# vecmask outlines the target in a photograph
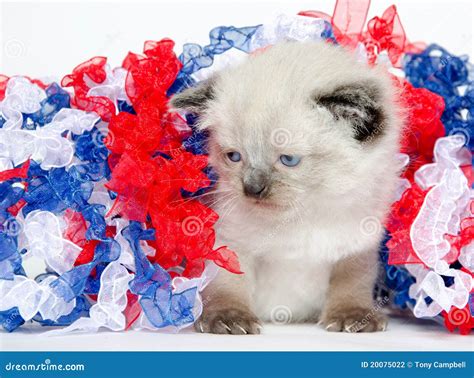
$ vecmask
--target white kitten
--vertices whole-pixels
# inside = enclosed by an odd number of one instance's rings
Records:
[[[286,42],[272,47],[221,73],[216,77],[175,96],[172,100],[173,107],[199,114],[199,128],[209,130],[210,163],[219,175],[213,206],[221,217],[216,227],[219,245],[227,245],[238,254],[244,275],[234,275],[222,270],[206,291],[203,315],[195,325],[201,332],[243,334],[260,332],[260,321],[321,321],[330,331],[377,331],[385,328],[386,320],[373,309],[372,292],[378,270],[377,253],[383,233],[383,224],[393,196],[397,175],[395,157],[402,125],[391,81],[385,73],[356,62],[354,58],[341,48],[323,43]]]

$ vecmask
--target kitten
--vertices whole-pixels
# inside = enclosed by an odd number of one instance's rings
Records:
[[[218,245],[227,245],[238,254],[244,275],[235,275],[222,270],[205,291],[203,314],[195,324],[197,331],[224,334],[259,334],[262,321],[285,322],[320,321],[328,331],[367,332],[385,330],[386,320],[374,306],[372,296],[378,269],[378,250],[383,234],[383,223],[391,204],[398,174],[394,159],[399,147],[402,118],[394,101],[395,92],[387,73],[354,61],[354,57],[339,47],[323,43],[284,42],[252,56],[238,66],[225,70],[214,77],[173,97],[171,106],[199,115],[199,129],[209,131],[209,160],[219,177],[215,192],[214,209],[221,215],[216,227]]]

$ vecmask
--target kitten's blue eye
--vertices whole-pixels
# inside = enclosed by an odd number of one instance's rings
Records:
[[[233,162],[239,162],[241,159],[241,155],[240,153],[236,151],[232,151],[227,153],[227,157]]]
[[[282,155],[280,156],[280,160],[284,166],[293,167],[299,164],[301,160],[301,157],[293,155]]]

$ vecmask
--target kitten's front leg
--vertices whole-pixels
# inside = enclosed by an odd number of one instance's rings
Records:
[[[373,297],[373,293],[375,282],[378,272],[378,260],[376,251],[370,251],[372,252],[350,257],[340,261],[335,265],[331,274],[330,284],[325,307],[321,318],[321,322],[329,332],[370,332],[383,331],[386,329],[387,321],[384,315],[380,313],[380,307],[374,306]]]
[[[253,313],[250,308],[250,294],[248,286],[246,274],[237,275],[228,272],[224,270],[220,270],[217,276],[203,292],[203,312],[200,318],[196,321],[195,326],[196,331],[204,333],[227,334],[259,334],[261,329],[261,324],[259,320]]]

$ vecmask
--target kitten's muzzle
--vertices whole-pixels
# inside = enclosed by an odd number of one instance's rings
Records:
[[[251,168],[245,173],[243,180],[243,191],[246,196],[258,199],[262,199],[268,196],[270,189],[270,178],[268,174],[264,171],[259,169],[255,169]]]

